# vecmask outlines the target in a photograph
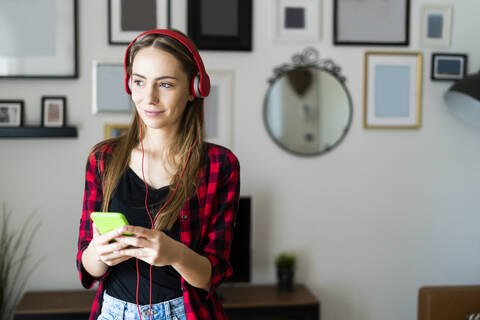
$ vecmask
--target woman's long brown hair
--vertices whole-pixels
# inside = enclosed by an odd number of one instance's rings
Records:
[[[166,199],[170,198],[179,179],[186,162],[190,150],[194,144],[195,140],[198,140],[193,148],[183,176],[173,197],[168,204],[162,211],[153,225],[156,230],[170,230],[175,222],[187,199],[195,193],[200,173],[205,156],[203,134],[203,99],[196,98],[192,101],[188,101],[180,122],[176,137],[168,149],[167,160],[171,167],[175,168],[175,173],[170,180],[170,189]],[[103,146],[113,146],[112,154],[106,160],[103,182],[103,196],[102,211],[108,211],[110,200],[121,176],[127,168],[132,151],[140,142],[140,136],[139,119],[142,126],[142,131],[145,132],[145,126],[136,109],[127,133],[123,136],[103,141],[93,147],[93,151]],[[143,48],[154,47],[174,55],[180,62],[188,76],[189,84],[193,75],[198,72],[198,68],[189,51],[181,44],[170,37],[156,34],[149,34],[137,40],[129,49],[127,63],[127,74],[132,75],[132,63],[137,53]],[[153,218],[158,212],[151,212]]]

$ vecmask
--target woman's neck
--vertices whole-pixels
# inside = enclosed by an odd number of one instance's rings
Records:
[[[150,153],[158,155],[165,155],[172,144],[176,136],[174,131],[172,130],[154,129],[148,128],[144,134],[143,145],[144,149],[149,151]]]

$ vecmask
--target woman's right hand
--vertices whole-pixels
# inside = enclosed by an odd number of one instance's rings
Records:
[[[127,247],[128,245],[118,241],[110,242],[118,237],[122,236],[123,232],[121,228],[116,229],[101,235],[94,223],[93,225],[93,237],[91,241],[89,246],[92,246],[96,255],[98,260],[102,262],[108,266],[113,266],[118,264],[131,258],[131,256],[120,255],[119,251]]]

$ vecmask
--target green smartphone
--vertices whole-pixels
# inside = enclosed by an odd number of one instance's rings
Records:
[[[104,234],[108,232],[116,229],[125,225],[129,225],[129,224],[126,218],[122,213],[114,212],[91,212],[90,216],[92,220],[95,224],[100,233],[100,234]],[[125,232],[124,235],[130,236],[133,234]]]

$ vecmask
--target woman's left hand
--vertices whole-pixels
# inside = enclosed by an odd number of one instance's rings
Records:
[[[120,250],[121,254],[137,258],[150,264],[156,266],[172,265],[179,261],[183,252],[181,243],[173,239],[161,231],[149,229],[137,226],[123,226],[125,232],[130,233],[134,236],[123,236],[116,239],[125,244],[133,246],[133,248],[127,248]]]

